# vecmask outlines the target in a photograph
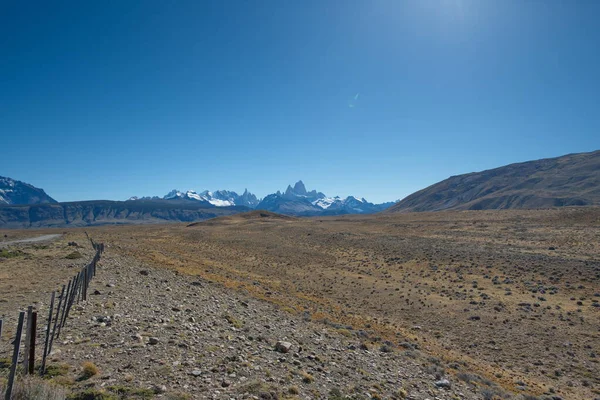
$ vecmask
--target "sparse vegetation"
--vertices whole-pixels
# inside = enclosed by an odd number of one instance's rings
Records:
[[[600,212],[588,211],[579,215],[577,210],[540,212],[473,212],[438,214],[333,218],[273,222],[258,228],[254,223],[198,224],[191,229],[177,226],[99,227],[97,233],[111,239],[124,267],[133,256],[145,265],[136,267],[135,278],[147,299],[134,330],[130,325],[118,339],[126,341],[123,346],[107,333],[131,323],[118,318],[94,332],[66,332],[69,349],[87,357],[96,345],[102,358],[93,360],[100,365],[150,349],[145,338],[156,336],[159,340],[144,374],[178,379],[197,367],[202,373],[190,382],[226,391],[243,387],[238,378],[246,375],[261,382],[253,396],[293,398],[297,388],[303,397],[329,397],[333,384],[326,372],[341,370],[349,355],[358,361],[344,373],[356,378],[356,393],[343,378],[335,382],[344,398],[376,397],[402,399],[402,391],[381,379],[371,380],[385,362],[398,362],[418,368],[428,387],[445,391],[449,399],[460,390],[488,399],[503,398],[509,393],[543,394],[553,385],[563,398],[593,398],[598,385],[599,351],[591,340],[600,292],[596,283],[600,273],[597,262],[600,246],[590,232],[588,221],[596,221]],[[118,298],[109,294],[132,286],[122,279],[126,269],[112,272],[83,308],[73,310],[74,322],[87,324],[97,315],[126,315],[129,302],[139,305],[137,293]],[[106,378],[81,381],[75,365],[65,372],[53,364],[71,360],[64,354],[53,359],[46,380],[79,390],[84,384],[137,385],[141,368],[134,363],[117,373],[107,366]],[[45,292],[15,266],[28,265],[27,258],[11,258],[0,262],[0,273],[15,271],[17,279],[0,280],[1,310],[20,300],[16,295],[29,291]],[[211,281],[237,297],[232,303],[203,296]],[[32,254],[54,254],[71,275],[73,264],[64,259],[64,245],[45,249],[23,249]],[[264,303],[246,299],[247,295],[275,304],[278,314],[267,319],[259,311]],[[273,351],[277,340],[294,343],[288,354]],[[422,394],[409,380],[399,379],[413,397]],[[167,348],[184,355],[178,361],[161,355]],[[304,323],[317,324],[309,338],[300,330]],[[206,326],[205,304],[214,311],[212,325]],[[279,316],[294,332],[281,334]],[[165,268],[176,270],[180,275],[193,274],[193,278],[165,274]],[[542,332],[546,333],[539,347],[531,344]],[[101,396],[121,396],[105,388]],[[437,380],[448,380],[451,386],[436,386]],[[148,276],[139,275],[141,267],[150,271]],[[206,377],[222,376],[205,385]],[[380,360],[371,365],[362,361],[373,358]]]
[[[76,251],[72,252],[65,257],[67,259],[79,259],[83,257],[83,256],[79,251]]]
[[[301,371],[300,373],[303,382],[309,384],[313,382],[314,382],[314,377],[309,373],[305,371]]]
[[[64,364],[50,364],[46,366],[46,370],[44,374],[44,378],[49,379],[51,379],[59,376],[63,376],[67,375],[70,369],[70,365],[62,363]]]
[[[43,380],[37,377],[22,377],[16,381],[13,391],[12,400],[63,400],[65,397],[65,390],[61,387]],[[5,394],[5,389],[2,384],[0,387],[0,398],[4,398]]]
[[[236,328],[241,329],[244,325],[242,321],[228,314],[224,314],[224,318],[233,326]]]
[[[82,364],[82,371],[80,377],[81,380],[85,380],[90,378],[98,374],[99,373],[99,369],[98,368],[93,362],[87,361]]]
[[[18,250],[0,249],[0,258],[11,258],[22,257],[26,255],[28,254],[22,251],[23,250]]]

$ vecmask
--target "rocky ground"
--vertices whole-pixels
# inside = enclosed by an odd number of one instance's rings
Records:
[[[263,301],[247,298],[210,283],[164,269],[155,269],[112,253],[109,248],[102,260],[98,275],[92,283],[90,301],[76,307],[60,341],[55,347],[51,360],[52,365],[68,365],[59,381],[63,383],[71,381],[74,391],[89,389],[115,391],[115,387],[149,389],[158,397],[185,398],[235,399],[318,398],[393,398],[424,399],[474,399],[493,392],[493,387],[482,390],[458,381],[448,380],[433,367],[435,360],[430,360],[428,368],[422,364],[422,355],[415,343],[404,343],[399,346],[381,341],[367,331],[353,331],[350,326],[342,332],[327,325],[308,321],[310,316],[291,314]],[[81,374],[81,364],[88,360],[98,367],[99,373],[88,379],[77,381]]]
[[[430,213],[383,216],[292,219],[229,217],[196,224],[88,228],[90,236],[109,245],[92,284],[89,300],[74,309],[60,341],[56,343],[47,378],[75,392],[73,399],[168,398],[385,398],[442,399],[465,398],[492,399],[600,399],[600,285],[600,208],[576,208],[560,210]],[[45,313],[50,290],[58,289],[91,258],[92,251],[82,229],[70,229],[51,244],[21,244],[0,250],[0,317],[6,322],[0,345],[0,387],[18,310],[32,304]],[[32,231],[6,231],[4,241],[26,238]],[[33,234],[54,234],[56,230],[45,230]],[[82,258],[70,257],[77,250]]]

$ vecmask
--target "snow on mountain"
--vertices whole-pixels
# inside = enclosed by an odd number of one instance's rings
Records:
[[[43,189],[37,188],[29,184],[10,178],[0,176],[0,204],[33,204],[56,203],[56,201],[45,193]]]
[[[186,200],[206,202],[218,207],[239,206],[245,206],[251,208],[255,208],[259,201],[257,197],[246,189],[243,194],[240,195],[234,191],[218,190],[214,192],[206,190],[199,193],[193,190],[189,190],[185,192],[176,189],[175,188],[161,198],[156,196],[152,197],[143,197],[133,196],[128,199],[130,201],[155,199],[174,200]]]
[[[329,197],[322,193],[315,190],[308,191],[301,180],[292,185],[288,185],[285,192],[278,191],[260,200],[246,189],[242,195],[233,191],[223,190],[211,191],[205,190],[199,193],[192,190],[185,192],[174,189],[162,198],[167,200],[178,199],[207,202],[217,207],[238,206],[243,206],[294,215],[314,215],[361,214],[379,212],[394,203],[375,204],[369,203],[366,199],[353,196],[342,198],[338,196]],[[135,196],[129,200],[137,200]]]
[[[184,198],[185,196],[185,194],[184,193],[179,191],[179,190],[174,189],[168,193],[164,196],[163,195],[163,199],[167,200],[171,199]]]
[[[317,206],[323,209],[327,209],[333,204],[337,201],[340,201],[340,196],[335,196],[337,197],[326,197],[313,201],[312,204]]]
[[[294,215],[306,216],[311,215],[365,214],[379,212],[388,207],[394,203],[377,204],[369,203],[366,199],[353,196],[342,198],[338,196],[332,197],[328,197],[324,194],[315,190],[308,191],[302,181],[298,181],[293,187],[289,184],[284,193],[278,191],[275,193],[267,196],[258,204],[257,208]]]

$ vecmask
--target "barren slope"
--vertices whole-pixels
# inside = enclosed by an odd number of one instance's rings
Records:
[[[589,153],[582,153],[509,165],[485,171],[454,176],[419,191],[407,197],[385,211],[387,212],[437,211],[444,210],[511,209],[530,209],[569,206],[600,205],[600,150]]]
[[[481,379],[495,381],[509,391],[524,391],[535,394],[557,392],[569,399],[589,399],[598,394],[600,326],[598,302],[600,294],[600,211],[595,207],[545,211],[501,211],[425,213],[370,217],[323,218],[264,224],[259,223],[125,228],[120,230],[97,229],[94,234],[118,245],[118,250],[152,264],[199,276],[237,290],[311,315],[312,320],[334,321],[356,329],[373,330],[397,345],[403,342],[418,343],[423,351],[443,361],[445,373],[458,379]],[[468,378],[471,373],[481,378]]]

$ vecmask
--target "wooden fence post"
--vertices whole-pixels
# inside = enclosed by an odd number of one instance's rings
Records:
[[[87,296],[88,276],[88,269],[86,268],[83,269],[84,277],[82,291],[82,301],[87,301]]]
[[[83,282],[82,282],[84,277],[83,276],[83,271],[80,271],[76,288],[77,288],[76,294],[77,296],[77,304],[79,304],[81,297],[82,293],[81,288]]]
[[[64,301],[61,294],[61,301],[63,301],[62,310],[59,321],[58,327],[58,331],[55,338],[59,338],[61,329],[66,311],[68,301],[73,283],[73,281],[69,280],[67,288],[67,290],[64,294]]]
[[[64,327],[65,324],[69,313],[73,303],[74,302],[78,292],[78,290],[80,279],[80,273],[78,273],[74,279],[74,281],[71,288],[71,293],[67,301],[65,313],[63,317],[62,326]]]
[[[67,306],[64,318],[62,322],[63,328],[66,323],[71,308],[78,296],[82,278],[81,276],[81,272],[79,272],[76,276],[73,284],[71,290],[71,295],[67,304]]]
[[[65,285],[63,285],[55,317],[52,333],[50,340],[48,351],[48,355],[51,352],[58,322],[60,317],[61,304],[63,301],[65,294]],[[69,280],[69,284],[70,286],[70,282]]]
[[[33,310],[33,306],[28,306],[27,313],[26,335],[25,338],[25,347],[23,365],[25,373],[27,374],[29,362],[29,352],[31,340],[31,326]]]
[[[30,341],[29,349],[28,364],[28,369],[27,373],[31,375],[34,373],[35,365],[35,350],[36,346],[37,318],[37,312],[33,311],[32,314],[31,328]]]
[[[45,371],[46,362],[50,337],[51,329],[54,304],[56,292],[52,291],[51,300],[49,310],[48,321],[47,323],[46,334],[43,353],[41,369],[40,375],[43,375]]]
[[[11,400],[13,388],[17,367],[19,356],[21,339],[25,314],[25,312],[20,312],[19,316],[16,336],[14,346],[12,362],[9,377],[8,383],[5,395],[5,400]]]

